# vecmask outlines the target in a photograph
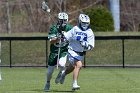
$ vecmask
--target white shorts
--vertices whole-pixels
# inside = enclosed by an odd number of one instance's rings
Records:
[[[59,61],[59,66],[64,67],[65,67],[65,66],[67,59],[67,55],[65,56],[60,58]]]
[[[70,49],[68,51],[68,57],[69,61],[73,66],[75,62],[75,60],[82,61],[84,57],[85,56],[81,56],[79,55],[74,51]]]

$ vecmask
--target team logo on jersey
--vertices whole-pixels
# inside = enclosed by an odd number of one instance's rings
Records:
[[[82,32],[76,32],[76,39],[79,41],[87,41],[87,34]]]

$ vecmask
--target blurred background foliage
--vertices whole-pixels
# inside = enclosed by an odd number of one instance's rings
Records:
[[[113,19],[111,14],[108,10],[108,9],[102,6],[103,7],[97,7],[93,8],[95,7],[88,9],[87,10],[86,8],[85,13],[88,14],[91,20],[91,27],[93,31],[106,31],[104,32],[109,31],[114,31],[114,26]]]
[[[28,33],[37,32],[41,33],[44,32],[48,32],[51,24],[54,23],[50,18],[48,14],[41,10],[41,4],[43,0],[0,0],[0,33]],[[51,9],[51,16],[55,21],[56,23],[56,17],[59,12],[62,11],[61,9],[69,14],[69,22],[74,25],[76,25],[77,21],[77,16],[78,18],[79,13],[83,13],[86,9],[88,13],[90,12],[88,11],[93,12],[89,14],[93,20],[93,21],[91,19],[92,26],[91,24],[91,28],[92,27],[94,31],[109,31],[113,30],[113,27],[110,25],[114,24],[111,22],[112,18],[110,17],[109,8],[109,0],[48,0],[48,3]],[[121,22],[120,27],[121,25],[121,31],[140,31],[140,5],[139,7],[140,1],[138,0],[120,0],[120,18]],[[99,14],[102,13],[103,13],[103,15]],[[63,1],[63,3],[60,2]],[[94,21],[94,20],[98,20],[96,21]],[[103,19],[98,19],[101,18]],[[96,13],[95,11],[96,9]]]

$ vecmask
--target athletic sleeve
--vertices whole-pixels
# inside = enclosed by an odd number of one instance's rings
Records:
[[[87,50],[90,50],[94,48],[95,44],[95,38],[94,34],[92,30],[90,30],[90,34],[89,32],[87,40],[89,46]]]
[[[73,28],[67,32],[63,32],[63,34],[66,39],[66,40],[70,41],[73,35]]]
[[[91,36],[89,36],[88,41],[89,39],[89,43],[93,48],[95,45],[95,37],[93,32],[91,30]]]
[[[50,28],[49,34],[48,35],[48,39],[55,38],[57,37],[57,30],[56,25],[52,25]]]

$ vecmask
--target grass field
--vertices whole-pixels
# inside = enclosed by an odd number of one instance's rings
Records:
[[[79,80],[79,84],[81,87],[81,89],[74,92],[75,93],[140,93],[140,69],[138,68],[124,68],[126,69],[120,68],[82,68],[80,74]],[[2,68],[2,81],[0,81],[0,93],[45,93],[43,90],[45,82],[47,68]],[[74,91],[71,91],[72,74],[69,74],[66,79],[64,84],[63,85],[59,84],[57,86],[54,82],[56,76],[58,72],[58,70],[54,70],[56,71],[54,72],[51,84],[52,84],[50,93],[71,93]]]

